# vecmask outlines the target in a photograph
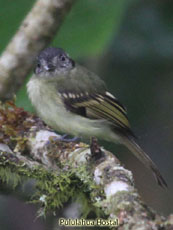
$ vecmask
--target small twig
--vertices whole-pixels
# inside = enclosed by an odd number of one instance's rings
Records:
[[[37,53],[41,51],[51,41],[58,30],[67,13],[70,9],[75,0],[51,0],[47,1],[43,0],[38,0],[33,7],[22,23],[20,27],[15,35],[5,50],[0,58],[0,98],[3,99],[11,98],[13,95],[22,84],[27,75],[31,69]]]

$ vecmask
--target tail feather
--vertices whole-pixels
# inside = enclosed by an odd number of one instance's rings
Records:
[[[121,143],[125,145],[142,163],[153,172],[155,178],[158,184],[162,187],[167,187],[167,183],[166,182],[160,173],[157,167],[150,158],[141,148],[135,141],[133,138],[127,137],[123,138]]]

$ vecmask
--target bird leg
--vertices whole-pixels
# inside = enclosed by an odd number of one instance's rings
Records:
[[[98,142],[97,138],[93,137],[92,137],[90,142],[90,146],[91,154],[92,159],[97,160],[98,160],[104,157],[104,153],[101,149],[98,143]]]

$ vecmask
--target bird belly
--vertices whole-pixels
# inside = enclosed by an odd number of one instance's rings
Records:
[[[27,86],[28,94],[31,101],[36,110],[36,111],[39,116],[45,123],[58,132],[69,134],[80,137],[90,137],[94,136],[104,140],[113,141],[118,138],[115,134],[111,129],[110,125],[104,120],[91,119],[80,116],[73,113],[69,111],[64,107],[63,103],[60,98],[50,93],[54,90],[48,90],[48,85],[42,84],[36,79],[32,79],[34,80],[30,80]]]

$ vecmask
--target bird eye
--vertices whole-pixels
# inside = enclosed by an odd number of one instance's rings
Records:
[[[40,62],[37,62],[35,66],[35,68],[34,72],[37,74],[39,74],[42,70]]]
[[[37,67],[40,68],[41,66],[41,64],[39,63],[37,63]]]
[[[64,62],[66,59],[64,55],[60,55],[60,57],[59,57],[62,62]]]

